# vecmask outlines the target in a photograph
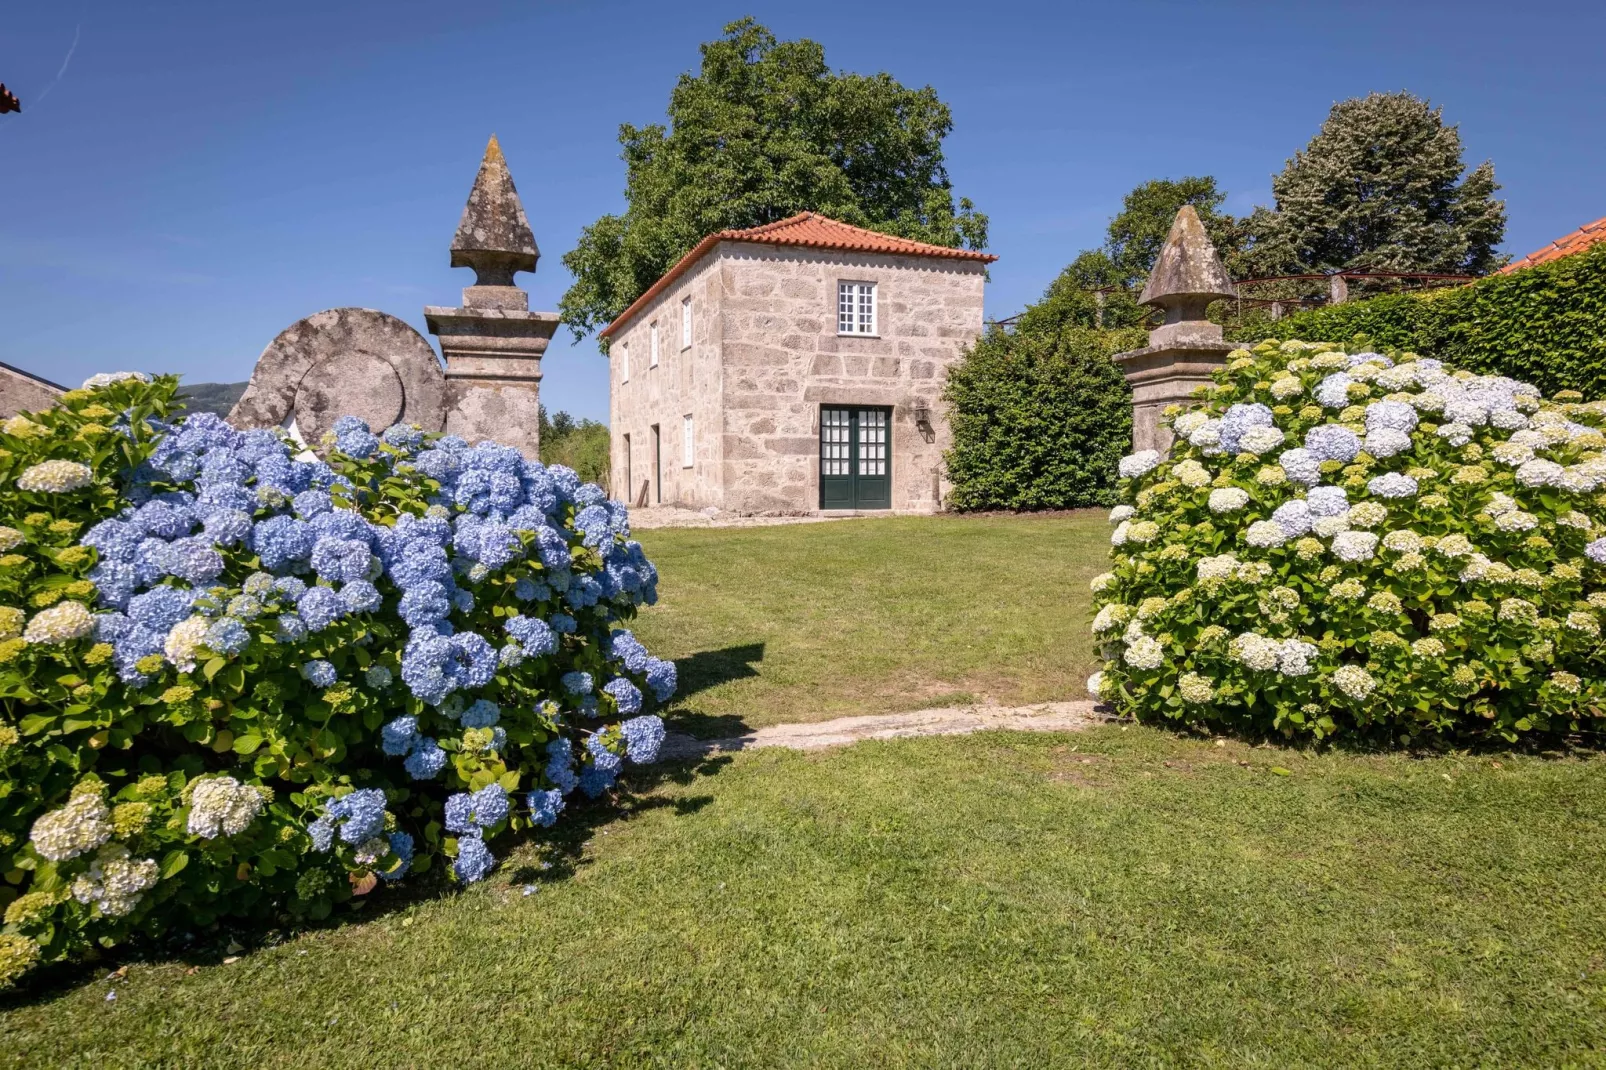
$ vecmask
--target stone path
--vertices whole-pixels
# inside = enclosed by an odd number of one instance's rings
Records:
[[[993,706],[970,706],[921,710],[895,714],[850,717],[814,723],[774,725],[734,737],[701,740],[677,733],[667,735],[660,754],[667,759],[691,759],[714,753],[765,747],[785,747],[798,750],[814,750],[850,744],[864,740],[962,734],[995,729],[1027,731],[1075,731],[1110,720],[1091,700],[1079,700],[1015,707]]]
[[[853,518],[849,516],[746,516],[714,510],[700,510],[664,505],[644,507],[631,507],[629,515],[632,529],[699,527],[753,527],[828,522]]]

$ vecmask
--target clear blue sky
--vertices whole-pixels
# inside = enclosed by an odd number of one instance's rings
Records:
[[[1009,315],[1034,298],[1079,249],[1097,244],[1123,193],[1147,178],[1215,174],[1238,212],[1269,199],[1269,176],[1315,132],[1333,101],[1374,90],[1408,89],[1433,100],[1461,130],[1470,163],[1492,157],[1509,210],[1506,250],[1520,255],[1606,213],[1606,65],[1593,60],[1606,28],[1602,3],[1421,2],[1365,3],[1030,3],[885,0],[850,5],[703,2],[476,2],[161,3],[10,0],[0,21],[0,78],[23,98],[24,113],[0,117],[0,359],[69,384],[99,370],[175,370],[191,381],[243,380],[272,336],[300,316],[341,304],[383,308],[422,329],[423,304],[454,304],[472,274],[448,268],[448,245],[489,133],[499,134],[543,255],[538,275],[521,277],[535,308],[554,308],[568,280],[559,260],[587,222],[624,204],[617,124],[661,121],[670,86],[728,21],[751,12],[780,36],[820,40],[832,66],[933,85],[955,114],[946,154],[955,188],[992,216],[989,316]],[[591,341],[572,346],[564,333],[549,351],[543,395],[550,408],[606,419],[606,370]]]

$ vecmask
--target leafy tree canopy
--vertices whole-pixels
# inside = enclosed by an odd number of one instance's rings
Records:
[[[1504,238],[1505,204],[1493,197],[1499,188],[1488,160],[1466,173],[1458,127],[1443,123],[1442,110],[1407,92],[1373,94],[1336,103],[1318,133],[1273,180],[1276,209],[1258,208],[1247,224],[1255,239],[1254,263],[1262,274],[1360,269],[1414,272],[1484,274],[1506,262],[1493,248]]]
[[[1225,197],[1212,176],[1188,176],[1179,180],[1155,179],[1137,186],[1124,197],[1122,211],[1110,220],[1102,247],[1083,251],[1050,285],[1041,301],[1025,309],[1017,322],[1017,331],[1057,330],[1064,326],[1116,328],[1142,326],[1150,317],[1149,311],[1135,303],[1179,210],[1186,203],[1194,206],[1214,243],[1232,271],[1246,238],[1241,221],[1219,209]],[[1094,292],[1104,290],[1102,309]]]
[[[750,17],[726,26],[723,38],[703,45],[700,73],[682,75],[671,94],[666,125],[621,125],[619,138],[627,168],[627,209],[623,215],[605,215],[584,229],[577,247],[562,258],[576,279],[561,301],[561,314],[577,339],[611,321],[704,236],[722,229],[753,227],[808,210],[883,232],[950,247],[984,248],[988,221],[966,198],[955,201],[945,168],[942,141],[952,128],[952,115],[931,87],[908,89],[887,74],[863,75],[830,70],[820,44],[806,39],[782,42]]]
[[[564,410],[550,416],[544,404],[539,407],[541,461],[547,465],[562,464],[574,469],[583,481],[596,483],[607,489],[615,490],[617,496],[624,497],[626,488],[609,488],[609,429],[605,424],[589,419],[577,420]]]

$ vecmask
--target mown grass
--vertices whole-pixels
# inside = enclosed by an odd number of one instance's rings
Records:
[[[722,734],[738,728],[983,701],[1013,704],[1086,697],[1084,683],[1092,669],[1089,579],[1107,567],[1108,527],[1101,509],[1056,516],[892,518],[756,528],[649,530],[639,536],[661,573],[660,604],[643,612],[634,629],[654,652],[680,663],[682,726],[702,734]]]
[[[625,817],[601,808],[575,816],[549,848],[558,865],[539,873],[527,848],[483,885],[246,954],[229,965],[152,962],[0,1001],[7,1050],[25,1065],[892,1067],[1095,1066],[1598,1066],[1606,1049],[1606,825],[1606,765],[1581,759],[1318,755],[1109,727],[1073,735],[1000,734],[862,744],[828,753],[745,752],[644,788]]]

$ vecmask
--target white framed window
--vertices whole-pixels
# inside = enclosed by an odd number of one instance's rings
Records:
[[[876,299],[876,284],[871,282],[838,281],[838,335],[856,335],[873,336],[878,334]]]
[[[692,299],[688,297],[683,299],[680,306],[681,314],[681,349],[691,348],[692,342]]]
[[[682,468],[691,468],[694,464],[694,450],[695,446],[694,423],[693,415],[687,413],[683,418],[683,441],[682,445],[683,453]]]
[[[621,382],[628,382],[630,375],[629,348],[628,342],[621,346],[620,359],[621,357]]]
[[[654,320],[650,325],[649,332],[649,367],[655,367],[659,366],[660,353],[659,324]]]

